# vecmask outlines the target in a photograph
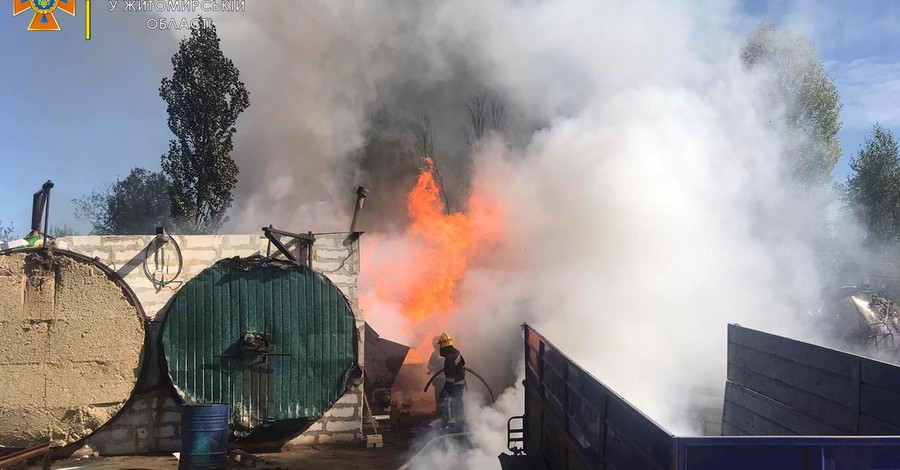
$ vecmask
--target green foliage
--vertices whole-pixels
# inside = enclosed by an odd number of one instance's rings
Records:
[[[15,233],[14,227],[11,223],[7,225],[0,221],[0,241],[8,241],[16,238]]]
[[[900,240],[900,153],[897,142],[891,132],[876,124],[871,135],[867,140],[855,159],[851,160],[850,166],[852,171],[845,186],[845,199],[851,209],[866,230],[866,242],[875,247],[882,247]]]
[[[171,207],[169,199],[169,183],[164,174],[134,167],[126,178],[117,181],[107,189],[93,192],[73,201],[76,205],[76,217],[81,220],[88,220],[93,226],[92,234],[108,235],[153,234],[158,225],[169,227],[173,225],[171,217]]]
[[[226,213],[233,200],[232,191],[237,181],[238,167],[230,155],[233,148],[232,139],[237,118],[249,105],[249,93],[239,78],[239,71],[222,52],[214,25],[204,26],[192,28],[190,36],[182,40],[172,59],[173,77],[163,79],[159,92],[167,106],[168,126],[176,138],[170,141],[168,153],[162,157],[162,169],[171,182],[170,191],[173,216],[182,224],[181,229],[186,232],[213,233],[227,220]]]
[[[788,126],[788,135],[795,144],[791,149],[793,159],[790,170],[802,182],[823,183],[830,179],[832,170],[841,156],[841,150],[837,135],[841,128],[840,113],[842,107],[836,87],[826,74],[822,63],[816,55],[813,45],[806,39],[796,34],[775,28],[772,24],[763,24],[752,33],[742,53],[742,59],[748,67],[765,67],[772,73],[779,103],[785,105],[785,116]]]

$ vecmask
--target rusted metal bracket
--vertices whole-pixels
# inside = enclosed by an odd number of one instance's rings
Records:
[[[0,468],[4,468],[10,466],[32,459],[48,452],[49,452],[50,448],[49,444],[43,444],[18,451],[0,458]]]

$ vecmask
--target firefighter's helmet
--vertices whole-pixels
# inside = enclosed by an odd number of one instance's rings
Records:
[[[448,334],[446,333],[442,333],[438,338],[437,344],[438,342],[438,344],[441,348],[451,346],[453,343],[452,337]]]

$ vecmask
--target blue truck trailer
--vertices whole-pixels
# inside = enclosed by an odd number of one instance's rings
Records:
[[[892,429],[892,414],[900,420],[900,367],[751,330],[729,324],[729,388],[742,392],[725,397],[725,427],[742,435],[683,437],[672,434],[578,365],[526,323],[524,328],[525,378],[525,415],[509,419],[508,444],[511,453],[499,456],[503,470],[548,469],[640,469],[683,470],[760,469],[873,470],[900,469],[900,436],[859,436],[859,422],[883,420],[871,430]],[[863,415],[864,389],[881,395],[888,412],[867,418]],[[857,424],[856,428],[834,428],[818,426],[819,410],[843,411],[847,412],[834,414]],[[843,356],[847,372],[834,372],[832,352]],[[865,383],[865,368],[877,371],[878,386]],[[829,435],[797,435],[806,427],[825,430]],[[834,401],[829,409],[824,402],[808,403],[822,396]],[[832,388],[822,392],[822,383]],[[889,402],[893,397],[895,387],[897,401]],[[794,435],[752,435],[777,433]]]

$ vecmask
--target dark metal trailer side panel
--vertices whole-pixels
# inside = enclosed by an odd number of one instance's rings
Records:
[[[796,436],[678,437],[667,431],[579,366],[528,325],[523,325],[525,336],[526,377],[525,382],[524,450],[530,456],[541,456],[548,469],[678,469],[687,470],[752,469],[811,469],[822,470],[900,469],[900,437],[818,437]],[[513,459],[503,459],[505,469],[516,467]],[[881,372],[893,374],[900,380],[900,367]]]
[[[678,457],[676,469],[699,470],[716,470],[720,469],[739,470],[855,470],[900,469],[900,437],[857,437],[757,436],[717,437],[677,437]]]
[[[724,406],[723,435],[900,435],[900,368],[892,364],[734,325],[728,325],[728,377]]]

